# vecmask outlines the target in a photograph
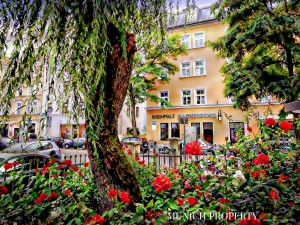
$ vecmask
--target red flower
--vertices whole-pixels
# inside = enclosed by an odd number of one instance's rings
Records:
[[[95,215],[91,217],[92,218],[88,220],[87,223],[84,224],[91,225],[99,224],[102,225],[105,221],[106,220],[99,215],[99,214],[95,214]]]
[[[283,174],[281,174],[278,179],[278,183],[281,184],[283,180],[285,181],[290,179],[289,178],[289,177]]]
[[[5,171],[9,170],[9,169],[13,168],[13,167],[12,163],[9,163],[9,162],[5,164],[4,167]]]
[[[18,161],[14,161],[12,164],[13,168],[14,167],[20,164]]]
[[[66,189],[65,192],[66,195],[70,195],[71,193],[72,192],[68,189]]]
[[[128,193],[126,191],[122,191],[120,194],[120,198],[123,203],[130,203],[130,199]]]
[[[36,204],[40,204],[43,200],[48,198],[48,197],[45,193],[41,193],[37,199],[35,201]]]
[[[4,186],[0,186],[0,195],[5,194],[9,193],[8,192],[8,189]]]
[[[298,185],[300,185],[300,180],[297,181]]]
[[[78,172],[78,176],[82,176],[84,175],[80,172]]]
[[[248,217],[244,219],[239,221],[239,225],[260,225],[261,223],[261,221],[257,219],[252,215],[248,216]]]
[[[56,174],[52,174],[52,178],[57,178],[57,175]]]
[[[199,192],[198,195],[200,197],[204,194],[201,192]]]
[[[197,185],[195,185],[195,188],[198,190],[202,189],[201,188],[201,186]]]
[[[223,204],[227,202],[228,202],[228,200],[224,198],[222,198],[218,201]]]
[[[111,189],[108,194],[109,198],[112,199],[116,196],[118,195],[118,191],[115,189]]]
[[[139,161],[140,159],[139,155],[138,157],[137,155],[135,158],[136,161]]]
[[[65,165],[70,167],[72,165],[72,161],[70,160],[64,160],[61,164],[61,165]]]
[[[272,189],[270,192],[269,197],[275,200],[279,200],[278,194],[276,190]]]
[[[294,205],[293,201],[292,203],[291,201],[289,204],[290,207],[293,207]]]
[[[228,211],[226,215],[226,219],[229,223],[233,223],[235,220],[235,214],[229,211]]]
[[[251,173],[254,178],[257,178],[255,177],[260,178],[260,172],[258,171],[252,171]]]
[[[187,199],[190,206],[193,206],[197,204],[197,199],[193,197],[188,197]]]
[[[132,155],[132,152],[129,148],[127,151],[128,155]]]
[[[282,121],[279,125],[279,127],[287,133],[289,130],[293,128],[293,125],[290,123],[286,121]]]
[[[89,162],[85,162],[84,165],[84,167],[88,167],[89,166]]]
[[[156,192],[161,192],[163,190],[167,190],[171,188],[172,187],[172,183],[169,177],[168,177],[164,175],[159,175],[153,179],[153,181],[152,185],[156,190]]]
[[[193,141],[191,142],[187,144],[186,143],[185,150],[186,154],[190,156],[193,155],[201,155],[204,153],[201,150],[200,143],[197,142],[197,141]]]
[[[263,122],[267,125],[266,126],[270,127],[271,126],[276,126],[276,121],[272,118],[268,118]]]
[[[57,198],[59,195],[59,194],[53,191],[52,190],[50,197],[47,198],[50,200]]]
[[[259,154],[255,160],[255,165],[263,164],[267,164],[269,161],[269,157],[268,156],[264,154],[260,154],[260,156]]]
[[[79,169],[77,166],[72,166],[71,164],[70,168],[77,172]]]
[[[299,172],[300,172],[300,168],[296,168],[296,171]]]
[[[140,160],[138,163],[141,165],[145,165],[145,160]]]
[[[178,198],[177,201],[178,205],[182,206],[184,204],[184,200],[180,198]]]
[[[248,126],[247,129],[249,132],[252,132],[252,127]]]
[[[250,167],[251,163],[252,162],[247,162],[246,165],[248,167]]]
[[[268,219],[268,215],[263,212],[261,212],[258,217],[260,220],[265,221]]]

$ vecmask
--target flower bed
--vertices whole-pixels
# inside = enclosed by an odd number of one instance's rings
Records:
[[[136,204],[136,212],[130,212],[127,207],[131,201],[126,190],[107,190],[109,198],[115,202],[115,207],[107,210],[102,215],[98,214],[101,199],[87,164],[79,168],[66,161],[60,167],[54,162],[48,165],[32,178],[36,180],[34,187],[30,189],[24,189],[24,185],[16,183],[14,193],[8,193],[4,183],[0,186],[1,202],[0,216],[4,224],[9,224],[13,221],[29,224],[105,224],[110,222],[117,224],[192,224],[196,221],[203,221],[208,224],[291,224],[299,221],[300,210],[299,203],[300,177],[299,154],[299,148],[295,143],[292,151],[282,151],[274,139],[274,135],[279,138],[287,134],[287,127],[291,126],[285,122],[279,127],[275,127],[274,121],[267,119],[261,135],[247,136],[239,136],[234,147],[238,153],[238,157],[230,156],[226,161],[224,157],[210,156],[216,167],[223,170],[222,174],[214,175],[208,174],[200,168],[201,160],[197,161],[191,160],[185,161],[175,168],[164,167],[159,172],[154,165],[147,166],[140,158],[134,156],[128,152],[128,157],[136,172],[144,202]],[[201,148],[195,143],[190,143],[186,149],[189,154],[202,155]],[[241,163],[237,165],[236,158],[241,159]],[[222,147],[228,150],[229,144]],[[271,142],[267,136],[272,136]],[[18,176],[13,171],[12,176]]]

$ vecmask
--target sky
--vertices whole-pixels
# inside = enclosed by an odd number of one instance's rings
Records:
[[[207,6],[209,6],[216,2],[218,0],[195,0],[197,6],[200,8]],[[186,0],[180,0],[180,8],[182,9],[186,8]],[[189,1],[192,2],[192,0]]]

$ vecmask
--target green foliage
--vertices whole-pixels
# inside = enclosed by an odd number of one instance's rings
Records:
[[[186,54],[186,47],[181,44],[181,39],[179,35],[174,35],[162,38],[159,34],[153,34],[152,39],[145,39],[151,42],[147,44],[147,48],[144,47],[138,50],[140,51],[135,56],[133,67],[133,72],[131,78],[131,84],[133,88],[133,92],[135,104],[144,102],[147,98],[153,101],[158,102],[163,100],[154,96],[148,93],[150,90],[154,90],[156,83],[158,80],[163,83],[168,83],[170,79],[170,75],[174,75],[179,69],[171,60],[176,60],[179,55]]]
[[[258,99],[271,95],[281,100],[291,101],[299,99],[300,87],[300,54],[299,39],[300,35],[299,28],[300,24],[299,13],[299,1],[287,1],[283,0],[275,1],[265,1],[253,0],[245,2],[241,0],[235,1],[223,0],[216,3],[212,8],[217,18],[227,24],[228,28],[225,35],[221,37],[215,42],[209,42],[209,45],[217,52],[220,57],[229,59],[221,69],[225,79],[225,96],[236,98],[235,106],[245,110],[251,106],[249,99],[254,96]]]

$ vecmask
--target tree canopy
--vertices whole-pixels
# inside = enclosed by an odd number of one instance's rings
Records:
[[[259,99],[270,95],[287,102],[297,100],[300,92],[300,25],[300,7],[299,0],[293,0],[289,1],[283,0],[253,0],[247,1],[239,0],[235,1],[225,0],[219,0],[212,8],[217,18],[229,25],[225,35],[221,37],[216,41],[210,44],[215,51],[217,51],[219,56],[228,59],[221,69],[221,71],[224,75],[225,85],[225,96],[235,98],[235,106],[244,109],[248,109],[251,105],[250,100],[253,96]]]
[[[166,35],[168,20],[175,6],[173,1],[167,1],[163,0],[153,1],[138,0],[134,1],[120,0],[113,1],[103,0],[20,0],[2,0],[0,4],[0,61],[8,62],[5,68],[0,68],[3,72],[1,76],[0,92],[1,96],[0,104],[4,109],[4,116],[8,116],[8,111],[18,89],[22,84],[31,87],[37,86],[47,92],[47,104],[55,101],[61,110],[67,104],[72,104],[70,116],[76,120],[80,114],[85,116],[87,126],[88,152],[94,176],[103,201],[101,205],[104,208],[109,206],[111,202],[108,197],[108,190],[112,188],[128,191],[133,203],[141,200],[141,196],[134,172],[127,159],[118,140],[117,129],[117,120],[124,102],[131,74],[134,54],[141,46],[136,45],[141,37],[151,37],[151,34],[159,34],[163,41]],[[37,92],[33,91],[30,98],[35,99]],[[51,98],[49,89],[55,90]],[[191,1],[187,1],[188,6]]]

